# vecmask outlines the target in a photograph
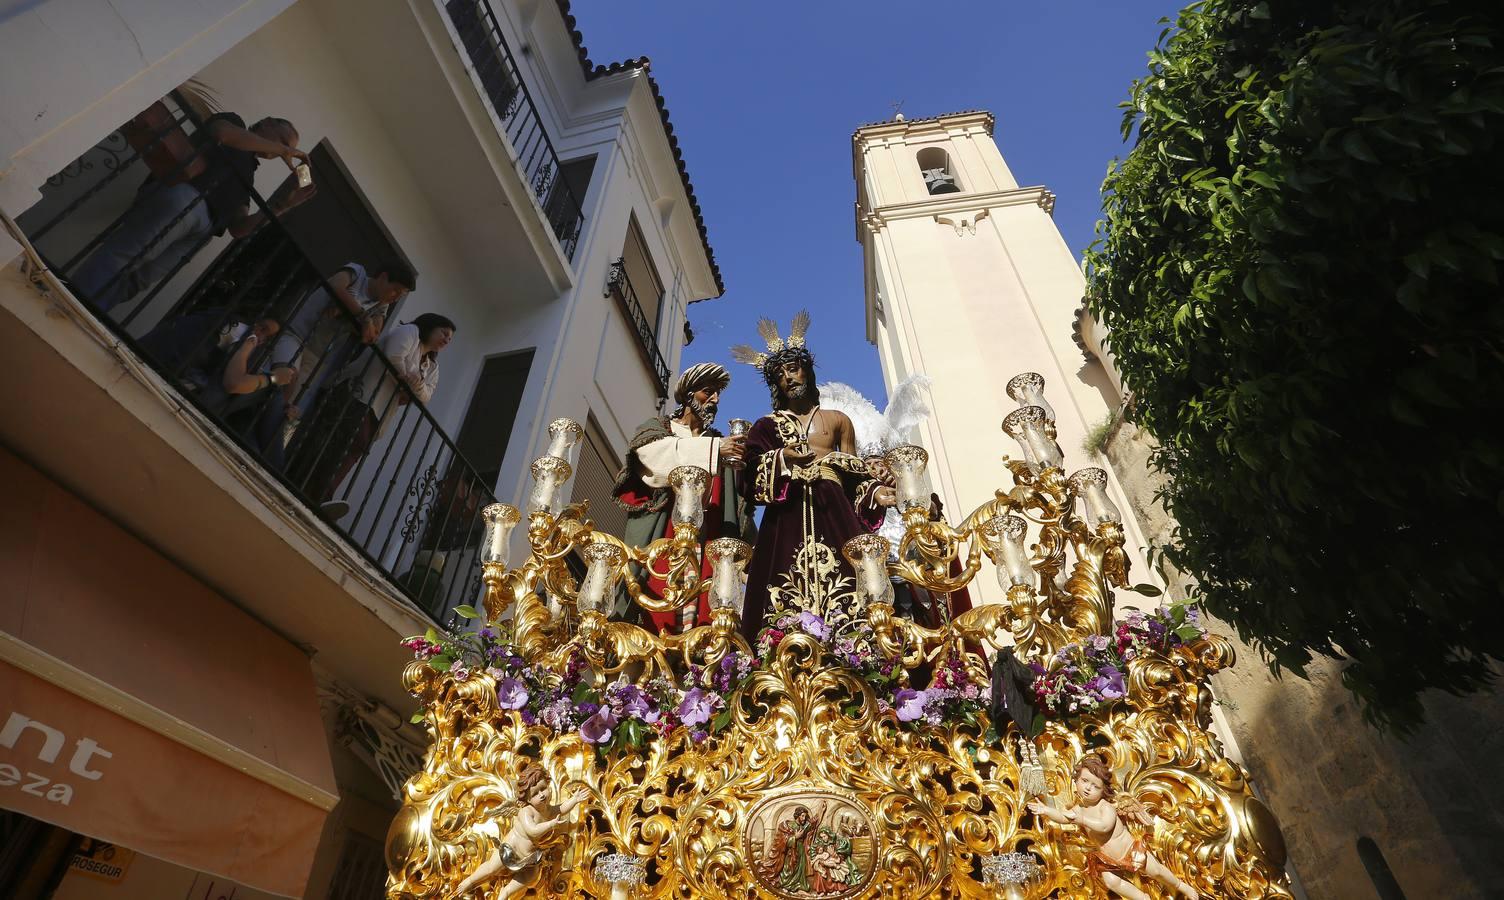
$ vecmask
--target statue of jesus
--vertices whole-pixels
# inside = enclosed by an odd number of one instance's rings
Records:
[[[756,422],[746,436],[743,495],[765,509],[755,550],[748,566],[747,593],[742,618],[744,632],[752,642],[770,614],[809,610],[836,628],[859,614],[853,574],[840,550],[849,538],[876,530],[896,498],[893,488],[873,477],[856,453],[855,431],[846,414],[821,408],[814,373],[814,361],[803,340],[810,319],[804,311],[794,318],[787,341],[780,337],[775,324],[763,318],[758,327],[768,346],[766,354],[742,344],[731,351],[736,359],[758,366],[770,388],[773,411]]]

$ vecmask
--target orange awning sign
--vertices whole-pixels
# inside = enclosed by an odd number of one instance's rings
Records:
[[[0,664],[0,805],[102,841],[122,845],[197,871],[210,872],[277,895],[302,896],[325,816],[325,810],[233,768],[9,664]]]
[[[91,737],[80,737],[74,743],[74,749],[66,764],[69,781],[53,781],[57,762],[68,740],[62,731],[16,711],[11,711],[0,733],[0,747],[15,751],[25,732],[33,732],[32,742],[36,747],[34,762],[19,765],[0,761],[0,787],[12,788],[53,803],[70,804],[74,794],[73,777],[96,781],[103,777],[103,772],[91,767],[96,756],[107,759],[113,755]],[[18,755],[25,758],[24,745]],[[45,769],[41,773],[32,769]]]

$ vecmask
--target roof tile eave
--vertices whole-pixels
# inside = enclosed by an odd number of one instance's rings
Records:
[[[603,65],[593,64],[583,43],[583,37],[570,10],[570,0],[555,0],[578,54],[581,66],[587,81],[632,70],[641,70],[646,77],[660,114],[661,121],[695,221],[717,291],[716,297],[724,295],[725,289],[721,271],[708,237],[708,231],[661,89],[651,72],[649,58],[644,56]]]

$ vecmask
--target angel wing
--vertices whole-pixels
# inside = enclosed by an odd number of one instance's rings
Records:
[[[1120,814],[1144,826],[1152,828],[1154,824],[1154,816],[1148,807],[1136,798],[1126,793],[1119,793],[1113,800],[1114,805]]]
[[[854,388],[844,383],[832,382],[817,386],[821,408],[843,412],[853,422],[855,442],[860,452],[867,448],[885,443],[889,437],[887,422],[875,405]]]
[[[909,440],[911,430],[923,422],[931,412],[926,396],[933,380],[927,375],[915,374],[899,383],[892,393],[886,409],[883,414],[887,425],[900,441]]]

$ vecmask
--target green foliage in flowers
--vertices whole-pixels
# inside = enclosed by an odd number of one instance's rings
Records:
[[[1112,332],[1108,343],[1134,400],[1128,416],[1160,442],[1154,463],[1171,478],[1161,496],[1180,526],[1167,558],[1199,583],[1197,599],[1268,653],[1274,665],[1300,672],[1318,655],[1343,659],[1343,680],[1362,700],[1370,722],[1405,730],[1422,720],[1421,693],[1428,689],[1474,692],[1490,680],[1487,657],[1504,658],[1504,632],[1495,626],[1504,559],[1495,547],[1504,503],[1504,442],[1488,437],[1504,410],[1504,303],[1500,302],[1504,231],[1504,39],[1496,2],[1446,0],[1208,0],[1185,9],[1150,56],[1150,73],[1133,85],[1123,129],[1132,151],[1107,171],[1100,238],[1087,255],[1090,311]]]

